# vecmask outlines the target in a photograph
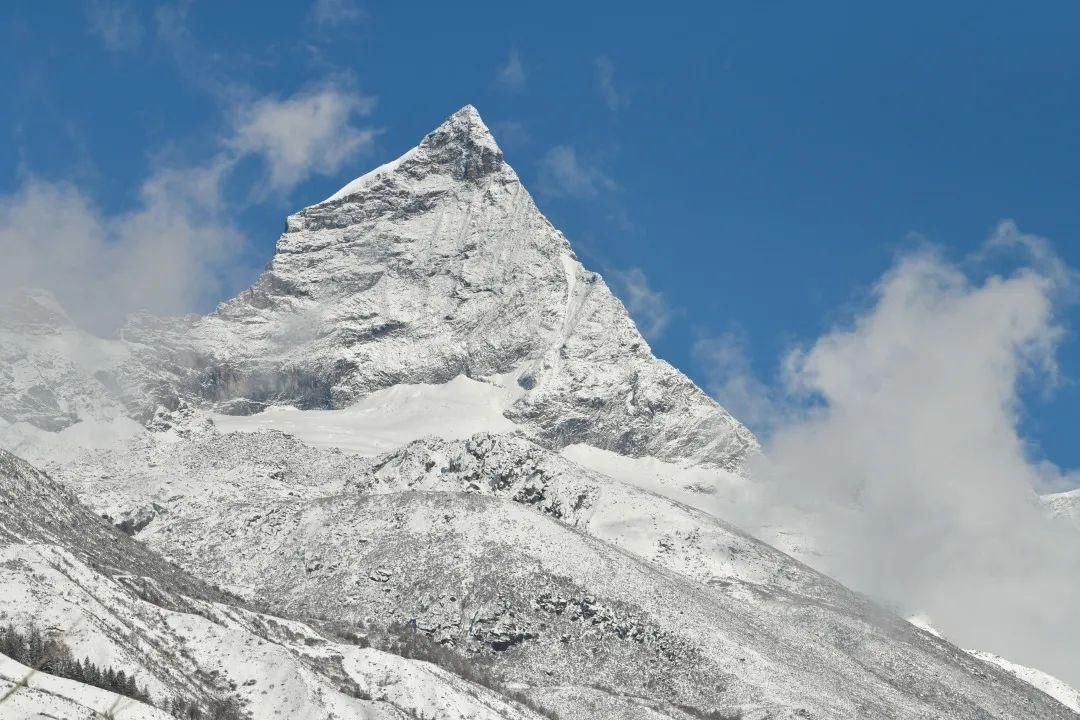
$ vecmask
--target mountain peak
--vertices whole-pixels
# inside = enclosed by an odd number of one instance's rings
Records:
[[[437,128],[427,136],[446,135],[461,143],[472,144],[490,149],[501,154],[494,138],[475,107],[471,104],[467,104],[450,116]]]
[[[375,169],[350,182],[324,202],[334,202],[356,194],[394,171],[407,170],[411,174],[446,174],[457,180],[476,180],[498,170],[503,164],[503,154],[490,131],[473,105],[467,104],[444,120],[439,126],[425,136],[418,146],[413,148],[398,158]]]
[[[420,154],[457,180],[475,180],[496,170],[503,163],[503,153],[474,106],[467,104],[447,119],[423,139],[417,149]]]

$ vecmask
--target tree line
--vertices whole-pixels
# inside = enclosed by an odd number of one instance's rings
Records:
[[[52,675],[69,679],[145,702],[151,701],[146,687],[139,688],[134,674],[129,675],[122,670],[116,670],[111,666],[99,666],[88,659],[75,658],[70,647],[59,637],[44,634],[35,626],[24,634],[10,624],[0,629],[0,653],[35,670]]]

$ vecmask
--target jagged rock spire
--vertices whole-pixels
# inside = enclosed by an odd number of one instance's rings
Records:
[[[465,105],[423,138],[419,145],[398,158],[375,169],[350,182],[325,201],[335,202],[356,195],[397,170],[408,175],[439,173],[456,180],[476,180],[492,173],[504,165],[504,155],[474,105]]]
[[[426,152],[430,159],[443,162],[454,179],[473,180],[492,172],[503,162],[503,154],[474,106],[466,105],[448,118],[437,128],[426,136],[419,146],[420,152]]]

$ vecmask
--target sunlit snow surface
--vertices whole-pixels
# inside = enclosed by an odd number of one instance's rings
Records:
[[[213,423],[223,432],[250,432],[276,430],[290,434],[312,446],[336,448],[349,453],[371,456],[389,451],[425,436],[435,436],[447,439],[463,439],[479,432],[501,433],[514,431],[518,427],[501,413],[512,401],[513,392],[503,385],[478,381],[460,376],[440,385],[425,384],[401,385],[374,392],[356,404],[340,410],[300,410],[294,407],[275,406],[255,415],[243,416],[212,414]]]
[[[5,698],[0,709],[0,716],[7,720],[37,720],[47,718],[55,720],[93,720],[97,718],[111,717],[117,720],[168,720],[174,716],[143,703],[119,696],[114,693],[74,681],[35,671],[0,654],[0,698]],[[16,682],[26,682],[24,687],[14,689]]]

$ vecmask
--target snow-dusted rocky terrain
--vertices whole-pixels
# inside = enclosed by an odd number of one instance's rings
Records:
[[[29,624],[62,635],[76,656],[133,673],[159,706],[176,697],[201,704],[220,696],[237,696],[256,718],[402,718],[418,716],[456,718],[534,718],[536,714],[506,698],[430,664],[334,640],[300,622],[253,612],[246,604],[195,579],[89,511],[71,493],[28,464],[0,450],[0,555],[4,569],[0,602],[0,623]],[[169,717],[141,703],[41,673],[29,677],[30,693],[18,689],[0,708],[1,717],[88,718],[111,708],[118,719]],[[26,678],[23,667],[0,655],[0,689]]]
[[[471,717],[646,718],[1076,718],[1074,712],[998,661],[985,661],[901,619],[707,511],[715,494],[749,483],[744,462],[759,449],[751,433],[679,372],[656,357],[601,277],[582,268],[566,240],[541,214],[473,108],[465,107],[399,159],[350,183],[332,197],[289,218],[269,268],[254,285],[206,317],[134,318],[114,340],[95,338],[76,328],[46,293],[17,294],[0,311],[0,444],[50,472],[51,478],[8,454],[0,455],[0,548],[7,571],[0,585],[0,618],[62,630],[75,653],[134,671],[154,699],[235,697],[254,718]],[[43,686],[18,690],[21,705],[71,718],[103,699],[93,693],[51,693]],[[129,717],[158,717],[132,701]]]

